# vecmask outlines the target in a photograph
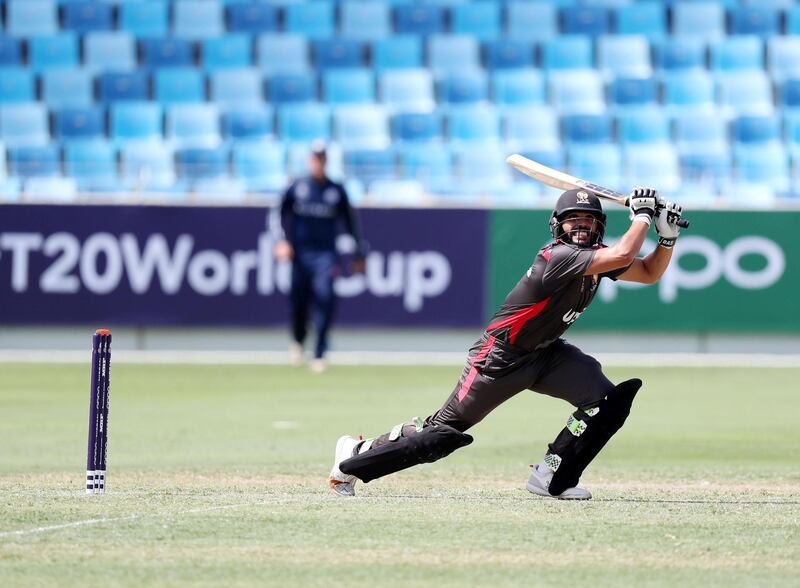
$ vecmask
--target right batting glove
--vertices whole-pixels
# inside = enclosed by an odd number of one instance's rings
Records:
[[[644,187],[637,187],[631,193],[629,198],[630,218],[633,221],[637,220],[645,223],[649,226],[651,223],[656,211],[658,199],[658,193],[654,188]]]
[[[656,216],[656,221],[655,228],[659,238],[658,244],[663,247],[668,248],[673,247],[680,232],[680,229],[677,224],[682,215],[682,207],[676,203],[659,199]]]

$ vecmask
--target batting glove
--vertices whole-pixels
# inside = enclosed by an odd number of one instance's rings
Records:
[[[657,189],[646,187],[636,187],[631,193],[629,198],[630,216],[630,220],[645,222],[649,227],[657,209],[658,196]]]
[[[680,229],[677,224],[682,215],[682,207],[676,203],[659,199],[657,207],[655,228],[659,238],[659,245],[666,248],[673,247],[680,233]]]

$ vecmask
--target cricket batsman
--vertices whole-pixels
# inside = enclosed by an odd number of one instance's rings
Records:
[[[634,378],[615,385],[604,375],[599,362],[560,337],[591,303],[602,278],[652,284],[658,281],[668,267],[678,235],[682,206],[660,199],[655,189],[640,186],[630,194],[630,227],[618,241],[607,247],[603,243],[606,218],[598,196],[579,188],[566,191],[558,199],[549,224],[553,240],[538,252],[533,262],[505,300],[469,353],[458,383],[442,407],[427,418],[400,423],[381,436],[365,440],[344,435],[338,439],[328,485],[339,496],[353,496],[356,481],[367,482],[421,463],[435,462],[474,440],[466,432],[506,400],[526,389],[565,400],[575,408],[566,425],[549,446],[541,462],[533,466],[526,487],[533,494],[562,499],[590,500],[591,493],[577,485],[584,470],[625,422],[642,381]],[[656,250],[641,259],[637,257],[652,223],[659,238]]]

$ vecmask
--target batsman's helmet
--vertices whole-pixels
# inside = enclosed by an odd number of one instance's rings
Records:
[[[550,228],[554,239],[563,241],[572,242],[571,236],[565,233],[562,227],[562,222],[570,212],[589,212],[596,218],[592,233],[591,245],[599,244],[603,239],[607,217],[603,211],[600,200],[595,194],[583,189],[572,189],[562,193],[557,201],[550,220]]]

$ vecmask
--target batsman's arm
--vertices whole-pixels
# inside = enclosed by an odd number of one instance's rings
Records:
[[[601,274],[629,266],[635,261],[636,257],[644,242],[650,225],[635,219],[626,233],[617,241],[608,247],[596,251],[592,261],[585,271],[583,275],[592,275]]]
[[[643,258],[634,260],[628,269],[617,278],[624,281],[643,283],[641,284],[653,284],[657,282],[666,270],[672,257],[672,248],[666,248],[659,245],[655,250]]]

